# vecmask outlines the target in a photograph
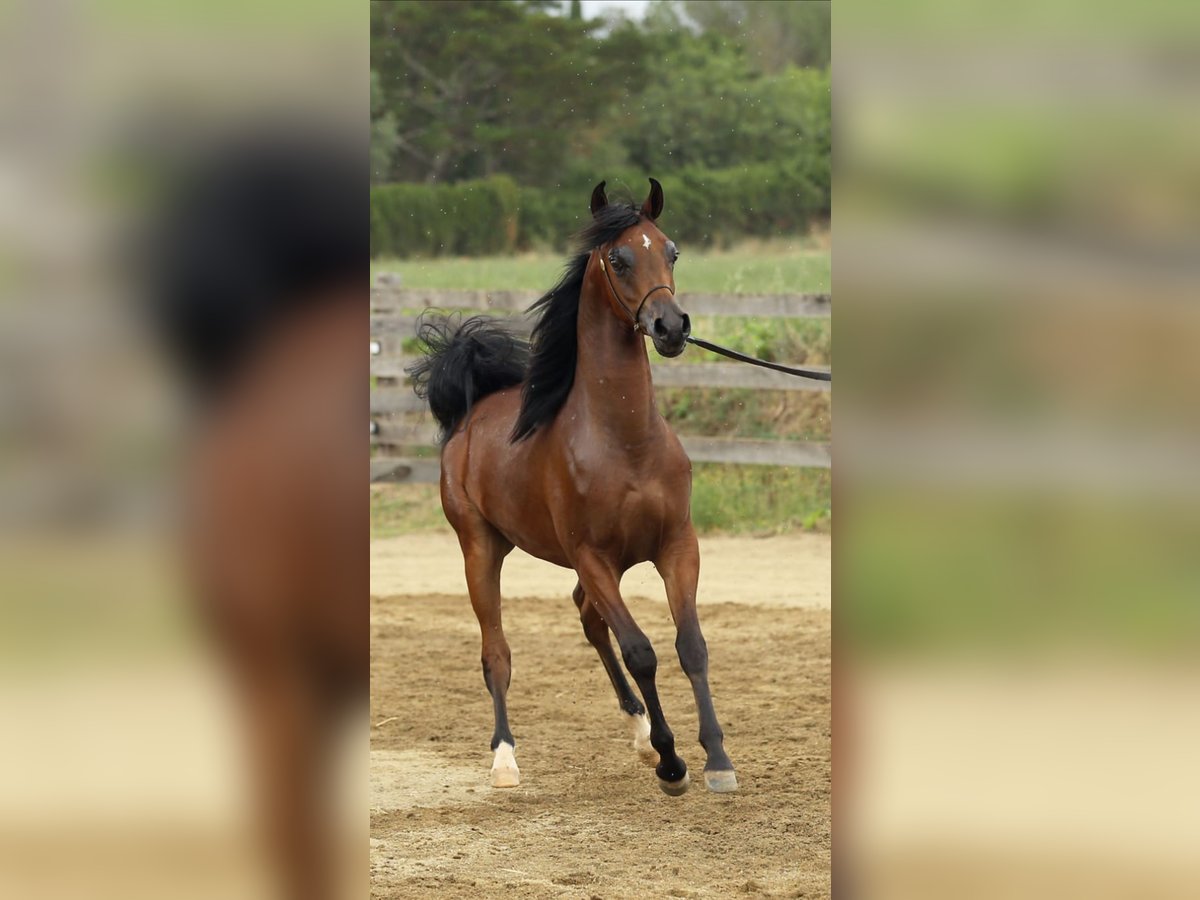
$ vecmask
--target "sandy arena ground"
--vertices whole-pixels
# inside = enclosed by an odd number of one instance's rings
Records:
[[[675,656],[673,627],[653,568],[629,573],[622,588],[631,609],[659,652],[659,690],[681,754],[693,770],[693,788],[680,799],[666,796],[632,749],[612,691],[594,651],[585,641],[570,597],[573,575],[514,552],[505,571],[505,624],[515,667],[508,701],[523,784],[512,790],[489,787],[491,705],[480,674],[478,629],[465,594],[458,546],[452,535],[436,534],[377,541],[372,545],[372,897],[509,898],[825,897],[830,891],[830,683],[829,538],[807,535],[765,539],[713,539],[702,542],[701,615],[710,650],[710,681],[741,788],[737,795],[710,795],[699,780],[703,759],[691,690]]]

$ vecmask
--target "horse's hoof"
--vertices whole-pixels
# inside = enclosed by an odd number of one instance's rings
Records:
[[[722,771],[704,771],[705,784],[708,790],[715,793],[723,793],[734,792],[738,790],[738,785],[735,772],[731,770]]]
[[[648,718],[644,713],[630,716],[631,729],[633,736],[633,747],[645,764],[653,766],[658,763],[659,757],[650,742],[650,727]]]
[[[520,782],[520,777],[518,769],[514,767],[512,768],[493,768],[491,771],[491,783],[494,788],[509,788],[519,786]]]
[[[680,796],[686,792],[690,783],[690,774],[685,772],[684,776],[679,781],[673,782],[669,782],[662,779],[658,779],[659,785],[663,792],[671,796]]]
[[[506,742],[501,741],[495,751],[495,756],[491,772],[491,783],[494,788],[505,788],[518,786],[520,782],[519,770],[516,764],[512,746]]]

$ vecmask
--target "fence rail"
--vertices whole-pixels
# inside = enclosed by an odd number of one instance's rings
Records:
[[[653,383],[659,388],[689,388],[764,389],[791,391],[830,391],[830,382],[799,378],[782,373],[735,363],[683,363],[679,364],[651,363]],[[404,393],[411,396],[411,390],[383,387],[372,392],[372,414],[414,411],[420,407],[407,407],[397,394]],[[399,356],[395,357],[373,356],[371,362],[371,375],[396,380],[405,378],[404,369],[415,361],[414,357]],[[812,370],[829,372],[828,366],[809,366]]]
[[[693,461],[800,467],[830,468],[830,447],[828,443],[729,439],[679,436],[683,447]],[[438,459],[386,456],[371,459],[371,482],[386,482],[436,483],[439,479],[440,468]],[[422,432],[418,426],[407,432],[408,426],[385,429],[385,441],[416,445],[433,444],[434,431]],[[402,440],[410,436],[416,440]]]
[[[541,292],[532,291],[462,290],[422,290],[379,284],[371,289],[372,312],[390,313],[431,308],[513,312],[522,312],[541,296]],[[680,305],[688,312],[695,315],[744,316],[777,318],[814,317],[829,317],[831,313],[831,295],[827,293],[762,294],[721,294],[688,292],[679,294]]]
[[[516,333],[528,334],[532,323],[526,316],[513,314],[525,310],[540,294],[527,291],[412,290],[381,283],[371,289],[371,375],[378,381],[371,393],[371,442],[378,455],[371,458],[371,482],[437,483],[439,476],[438,459],[413,454],[415,448],[429,448],[436,444],[437,430],[427,417],[418,422],[406,417],[425,409],[423,402],[413,394],[404,370],[414,359],[405,353],[404,341],[416,335],[417,311],[431,308],[477,310],[508,314],[506,320]],[[831,383],[794,378],[781,373],[732,363],[651,363],[653,383],[660,388],[701,388],[800,391],[829,391]],[[684,436],[679,437],[692,461],[785,466],[830,468],[829,443]],[[692,314],[767,317],[829,317],[831,310],[830,294],[743,295],[681,294],[681,305]]]

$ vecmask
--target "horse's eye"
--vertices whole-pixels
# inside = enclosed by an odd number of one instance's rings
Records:
[[[667,243],[667,254],[668,262],[673,266],[680,255],[680,252],[672,240]]]
[[[619,274],[621,274],[628,270],[633,264],[633,256],[631,251],[624,247],[615,247],[608,253],[608,258],[613,270]]]

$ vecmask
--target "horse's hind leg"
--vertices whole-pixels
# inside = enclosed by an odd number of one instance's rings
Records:
[[[609,629],[600,613],[589,600],[581,584],[577,584],[573,594],[573,599],[579,611],[585,635],[589,642],[595,649],[612,683],[622,710],[629,719],[634,748],[645,762],[652,765],[657,761],[657,754],[650,742],[650,724],[644,707],[631,688],[613,649],[609,634]]]
[[[511,652],[503,631],[501,617],[500,574],[503,560],[513,546],[480,517],[457,531],[464,556],[465,571],[471,602],[481,630],[482,642],[481,656],[484,680],[493,700],[495,724],[491,747],[494,753],[491,778],[493,787],[513,787],[519,784],[520,777],[514,754],[515,742],[509,726],[506,700],[511,674]]]

